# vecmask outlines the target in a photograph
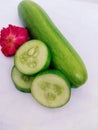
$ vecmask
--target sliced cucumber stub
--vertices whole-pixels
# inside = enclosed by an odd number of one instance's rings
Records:
[[[46,70],[48,71],[41,72],[35,77],[32,83],[31,90],[32,95],[37,101],[38,102],[42,105],[50,108],[55,108],[60,107],[67,103],[69,101],[71,93],[69,81],[66,78],[60,71],[56,70]]]
[[[25,75],[18,71],[18,69],[14,66],[12,69],[11,76],[14,83],[17,89],[23,92],[27,92],[27,93],[31,92],[31,86],[33,78],[33,77]]]
[[[14,61],[15,65],[16,66],[18,70],[24,74],[28,75],[32,75],[38,73],[38,72],[47,68],[48,68],[48,67],[50,63],[51,55],[50,57],[50,52],[48,48],[45,43],[41,42],[43,41],[35,40],[31,40],[27,42],[20,47],[16,53]]]

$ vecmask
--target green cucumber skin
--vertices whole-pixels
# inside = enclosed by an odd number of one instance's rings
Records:
[[[22,21],[24,25],[25,26],[27,27],[29,31],[31,36],[37,39],[41,40],[46,43],[50,50],[52,54],[52,62],[55,68],[58,69],[65,74],[73,85],[74,87],[78,87],[85,83],[87,79],[87,71],[85,66],[82,60],[78,54],[75,50],[61,33],[54,24],[49,17],[41,7],[35,3],[29,0],[24,0],[19,4],[18,8],[19,16]]]
[[[23,89],[19,86],[18,86],[14,83],[15,86],[17,90],[18,90],[25,93],[31,93],[31,89]]]
[[[54,70],[49,69],[51,70],[46,70],[38,73],[34,78],[32,82],[33,84],[34,80],[35,79],[45,74],[54,74],[60,77],[65,80],[66,83],[68,88],[69,88],[69,97],[67,101],[63,104],[55,107],[46,106],[37,100],[33,93],[32,92],[31,90],[32,97],[34,97],[42,106],[50,108],[55,108],[53,109],[62,107],[68,103],[71,97],[71,85],[69,81],[65,75],[61,72],[59,70],[53,69]],[[31,88],[32,90],[32,87]]]

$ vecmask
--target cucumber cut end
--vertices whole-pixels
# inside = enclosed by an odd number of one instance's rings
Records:
[[[12,69],[11,73],[11,77],[13,82],[14,83],[16,88],[21,91],[26,93],[30,93],[31,92],[31,88],[30,88],[32,83],[33,77],[25,75],[18,71],[16,67],[14,66]]]
[[[66,78],[62,77],[62,73],[56,70],[51,70],[53,71],[47,70],[49,71],[41,72],[38,76],[37,75],[33,81],[31,88],[31,92],[33,97],[42,105],[46,107],[53,108],[55,108],[60,107],[64,105],[69,101],[71,93],[70,90],[70,86]]]
[[[29,75],[33,75],[39,72],[40,71],[45,69],[49,67],[47,66],[49,66],[51,57],[50,52],[46,45],[42,41],[36,40],[31,40],[27,42],[20,47],[16,53],[14,62],[16,67],[17,67],[18,70],[24,74]]]

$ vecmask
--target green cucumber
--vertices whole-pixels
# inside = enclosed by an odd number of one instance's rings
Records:
[[[37,102],[46,107],[53,108],[55,108],[60,107],[64,105],[69,101],[71,94],[70,88],[70,84],[66,77],[64,77],[66,76],[59,71],[57,70],[46,70],[48,71],[41,72],[35,77],[32,83],[31,89],[31,93],[33,97],[34,97]]]
[[[65,74],[73,85],[74,87],[78,87],[85,83],[87,79],[87,71],[85,66],[82,60],[79,55],[76,51],[61,33],[54,24],[46,13],[39,5],[32,1],[28,0],[24,0],[19,4],[18,9],[19,15],[25,27],[27,27],[32,37],[36,38],[37,39],[41,40],[46,43],[50,50],[52,54],[52,62],[55,68],[58,69]]]
[[[46,43],[45,45],[42,41],[36,40],[32,40],[28,41],[20,47],[17,51],[15,55],[14,62],[15,65],[20,72],[26,75],[33,75],[37,73],[42,70],[47,69],[50,63],[51,55],[50,57],[50,52],[46,45]]]
[[[17,89],[23,92],[30,93],[31,92],[31,88],[30,88],[32,83],[33,77],[25,75],[18,71],[18,70],[15,66],[12,68],[11,75],[12,81],[13,81]]]

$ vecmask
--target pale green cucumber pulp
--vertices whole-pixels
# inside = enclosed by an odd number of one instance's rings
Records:
[[[15,55],[14,62],[15,65],[20,72],[26,75],[33,75],[39,72],[40,71],[41,71],[48,68],[48,65],[49,67],[51,57],[50,52],[47,46],[42,41],[36,40],[31,40],[29,41],[28,41],[21,46],[17,51]]]
[[[32,95],[35,99],[37,102],[46,107],[53,108],[61,107],[62,106],[66,104],[69,100],[71,95],[70,86],[69,82],[61,72],[57,70],[48,70],[43,72],[42,72],[35,77],[32,83],[31,90]]]
[[[14,66],[12,69],[11,73],[11,77],[13,82],[18,90],[22,91],[23,92],[30,93],[31,91],[31,86],[33,78],[33,77],[22,74],[19,70],[18,72],[18,69]]]

